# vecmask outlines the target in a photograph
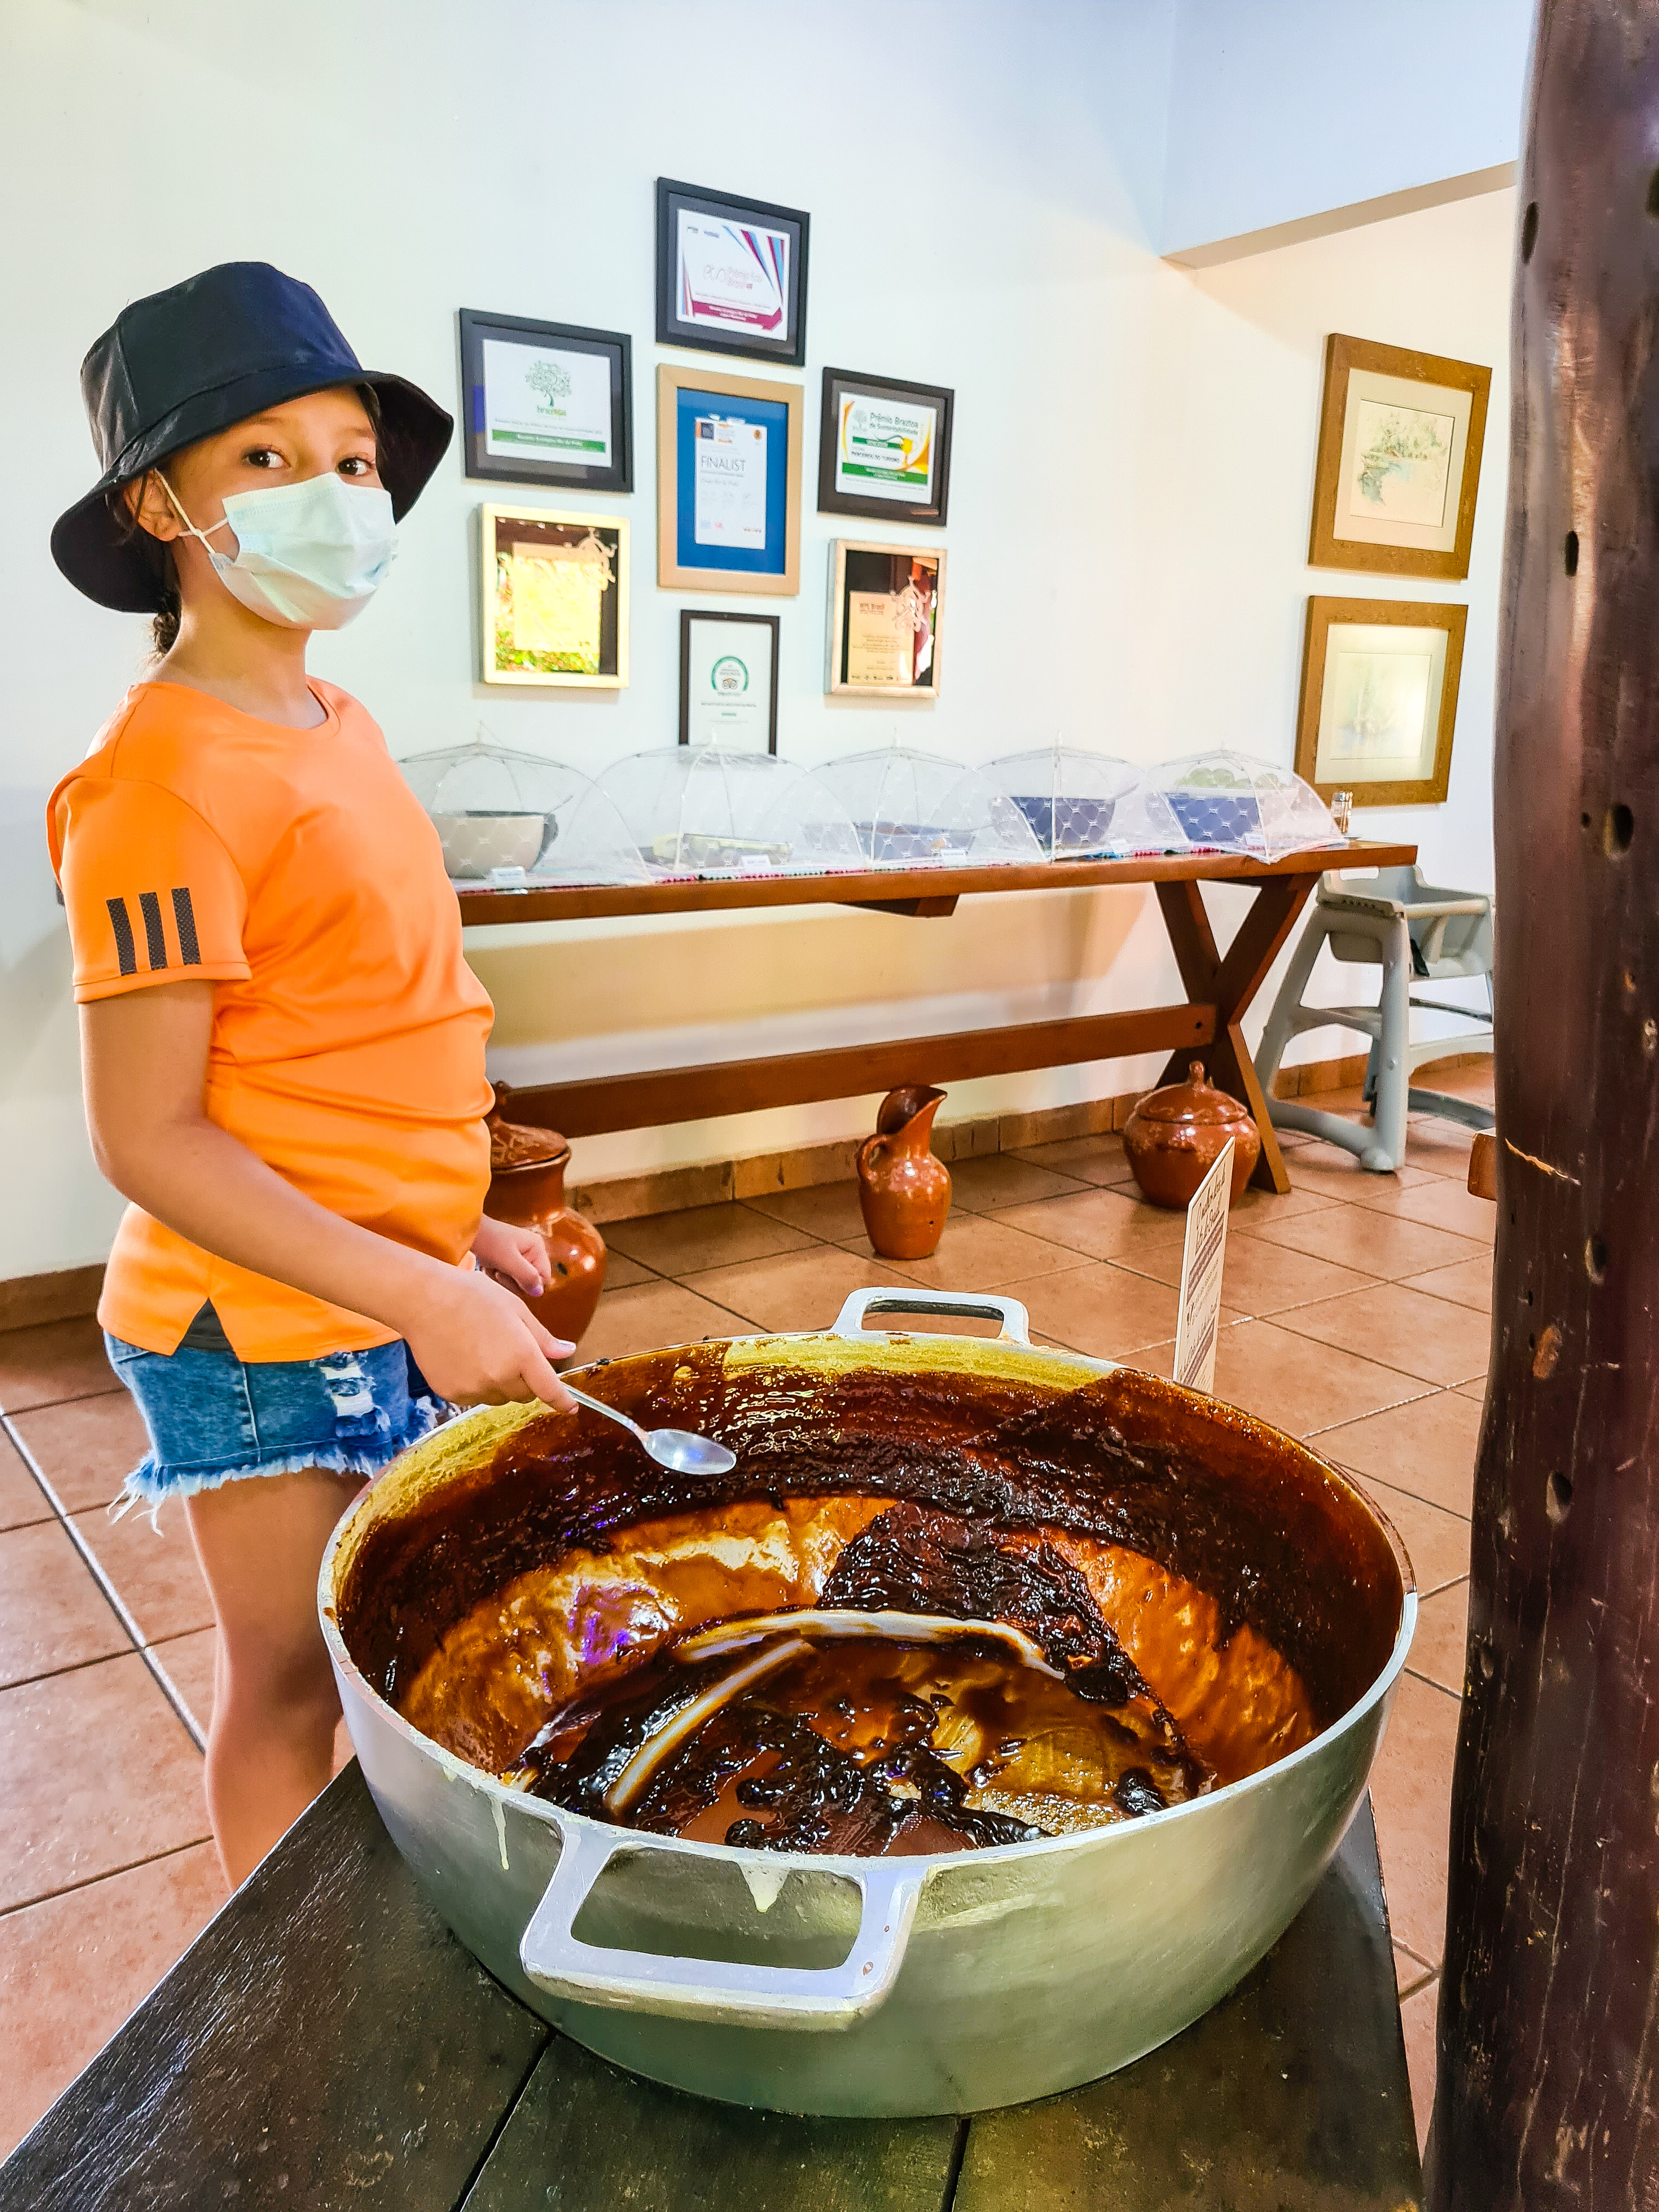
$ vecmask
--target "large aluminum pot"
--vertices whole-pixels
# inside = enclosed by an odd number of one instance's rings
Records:
[[[1218,2002],[1273,1943],[1310,1894],[1360,1800],[1415,1624],[1411,1567],[1385,1520],[1346,1478],[1302,1445],[1231,1408],[1125,1368],[1030,1346],[1024,1309],[1011,1299],[866,1291],[821,1335],[740,1339],[601,1365],[587,1385],[635,1415],[684,1425],[690,1365],[725,1389],[723,1433],[744,1453],[746,1390],[812,1435],[815,1409],[834,1399],[840,1424],[799,1487],[823,1489],[855,1419],[890,1426],[918,1390],[960,1421],[982,1401],[1026,1407],[1042,1512],[1066,1508],[1042,1437],[1084,1421],[1103,1499],[1146,1547],[1208,1559],[1231,1604],[1346,1699],[1321,1735],[1274,1766],[1189,1802],[1104,1829],[995,1850],[877,1860],[748,1851],[613,1828],[506,1788],[420,1735],[387,1701],[405,1642],[442,1629],[422,1613],[472,1603],[534,1512],[552,1515],[568,1547],[663,1508],[659,1477],[611,1423],[487,1410],[439,1432],[391,1469],[336,1529],[319,1578],[323,1625],[353,1742],[379,1808],[402,1853],[457,1936],[527,2005],[594,2051],[642,2075],[719,2100],[799,2112],[897,2115],[972,2112],[1046,2095],[1103,2075],[1159,2045]],[[866,1312],[923,1309],[1001,1318],[1000,1339],[866,1331]],[[938,1500],[961,1510],[963,1454],[941,1450]],[[750,1481],[750,1496],[789,1486],[781,1462]],[[581,1468],[611,1467],[601,1498]]]

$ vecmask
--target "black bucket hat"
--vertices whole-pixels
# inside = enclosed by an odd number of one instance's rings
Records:
[[[115,610],[151,613],[161,605],[164,571],[155,541],[141,531],[127,536],[110,512],[106,495],[181,448],[284,401],[343,384],[368,385],[375,392],[383,422],[380,472],[399,520],[412,505],[449,444],[453,420],[435,402],[404,378],[364,370],[315,291],[263,262],[226,263],[128,306],[87,354],[81,370],[82,393],[103,472],[94,488],[59,518],[52,532],[51,550],[62,574],[88,598]]]

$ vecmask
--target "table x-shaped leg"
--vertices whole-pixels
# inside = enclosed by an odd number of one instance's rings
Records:
[[[1284,1194],[1291,1186],[1261,1089],[1242,1033],[1241,1022],[1320,878],[1316,873],[1265,878],[1224,957],[1219,952],[1196,881],[1164,882],[1157,886],[1160,909],[1189,1001],[1215,1006],[1215,1038],[1207,1053],[1211,1080],[1247,1103],[1262,1139],[1261,1155],[1252,1182]],[[1182,1049],[1171,1056],[1159,1081],[1165,1083],[1184,1079],[1193,1054]]]

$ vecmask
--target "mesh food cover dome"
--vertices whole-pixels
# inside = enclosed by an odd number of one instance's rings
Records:
[[[626,824],[631,843],[653,875],[856,871],[866,865],[853,824],[833,793],[806,770],[769,755],[733,751],[713,743],[647,750],[617,762],[603,772],[597,786],[612,801]]]
[[[1046,857],[1061,860],[1111,854],[1123,827],[1115,822],[1121,805],[1139,784],[1139,772],[1127,762],[1057,743],[1045,749],[1001,757],[989,763],[983,774],[1020,811]]]
[[[481,727],[471,744],[414,756],[398,763],[407,781],[439,832],[448,875],[458,883],[495,884],[642,882],[649,876],[620,815],[592,780],[567,765],[500,746]]]
[[[1328,809],[1315,790],[1289,769],[1230,748],[1189,756],[1147,771],[1147,787],[1160,793],[1193,847],[1239,852],[1269,859],[1310,847],[1343,842]]]
[[[947,758],[896,744],[840,759],[817,770],[817,779],[834,793],[852,819],[866,865],[903,867],[931,864],[957,866],[1037,863],[1044,854],[1020,809],[982,773]]]

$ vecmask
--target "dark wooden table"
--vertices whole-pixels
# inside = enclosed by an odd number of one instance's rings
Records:
[[[1219,2212],[1413,2212],[1422,2194],[1389,1934],[1368,1800],[1313,1899],[1276,1948],[1231,1996],[1171,2044],[1103,2082],[1043,2102],[982,2115],[896,2122],[804,2119],[711,2104],[627,2075],[552,2032],[479,1968],[427,1905],[385,1832],[355,1763],[346,1769],[0,2170],[3,2212],[198,2212],[222,2207],[365,2212],[1158,2212],[1179,2207]]]
[[[514,1089],[513,1118],[582,1136],[883,1091],[908,1082],[938,1084],[1162,1051],[1170,1054],[1161,1081],[1183,1078],[1189,1056],[1202,1050],[1212,1081],[1248,1103],[1262,1139],[1255,1182],[1282,1193],[1291,1185],[1240,1024],[1324,870],[1406,865],[1416,859],[1415,846],[1352,841],[1344,847],[1311,849],[1270,861],[1216,854],[807,876],[766,876],[458,894],[468,927],[834,903],[921,919],[949,917],[962,896],[1152,884],[1188,998],[1177,1004],[941,1036],[926,1036]],[[1204,882],[1253,888],[1255,896],[1224,957],[1218,945],[1200,894]]]

